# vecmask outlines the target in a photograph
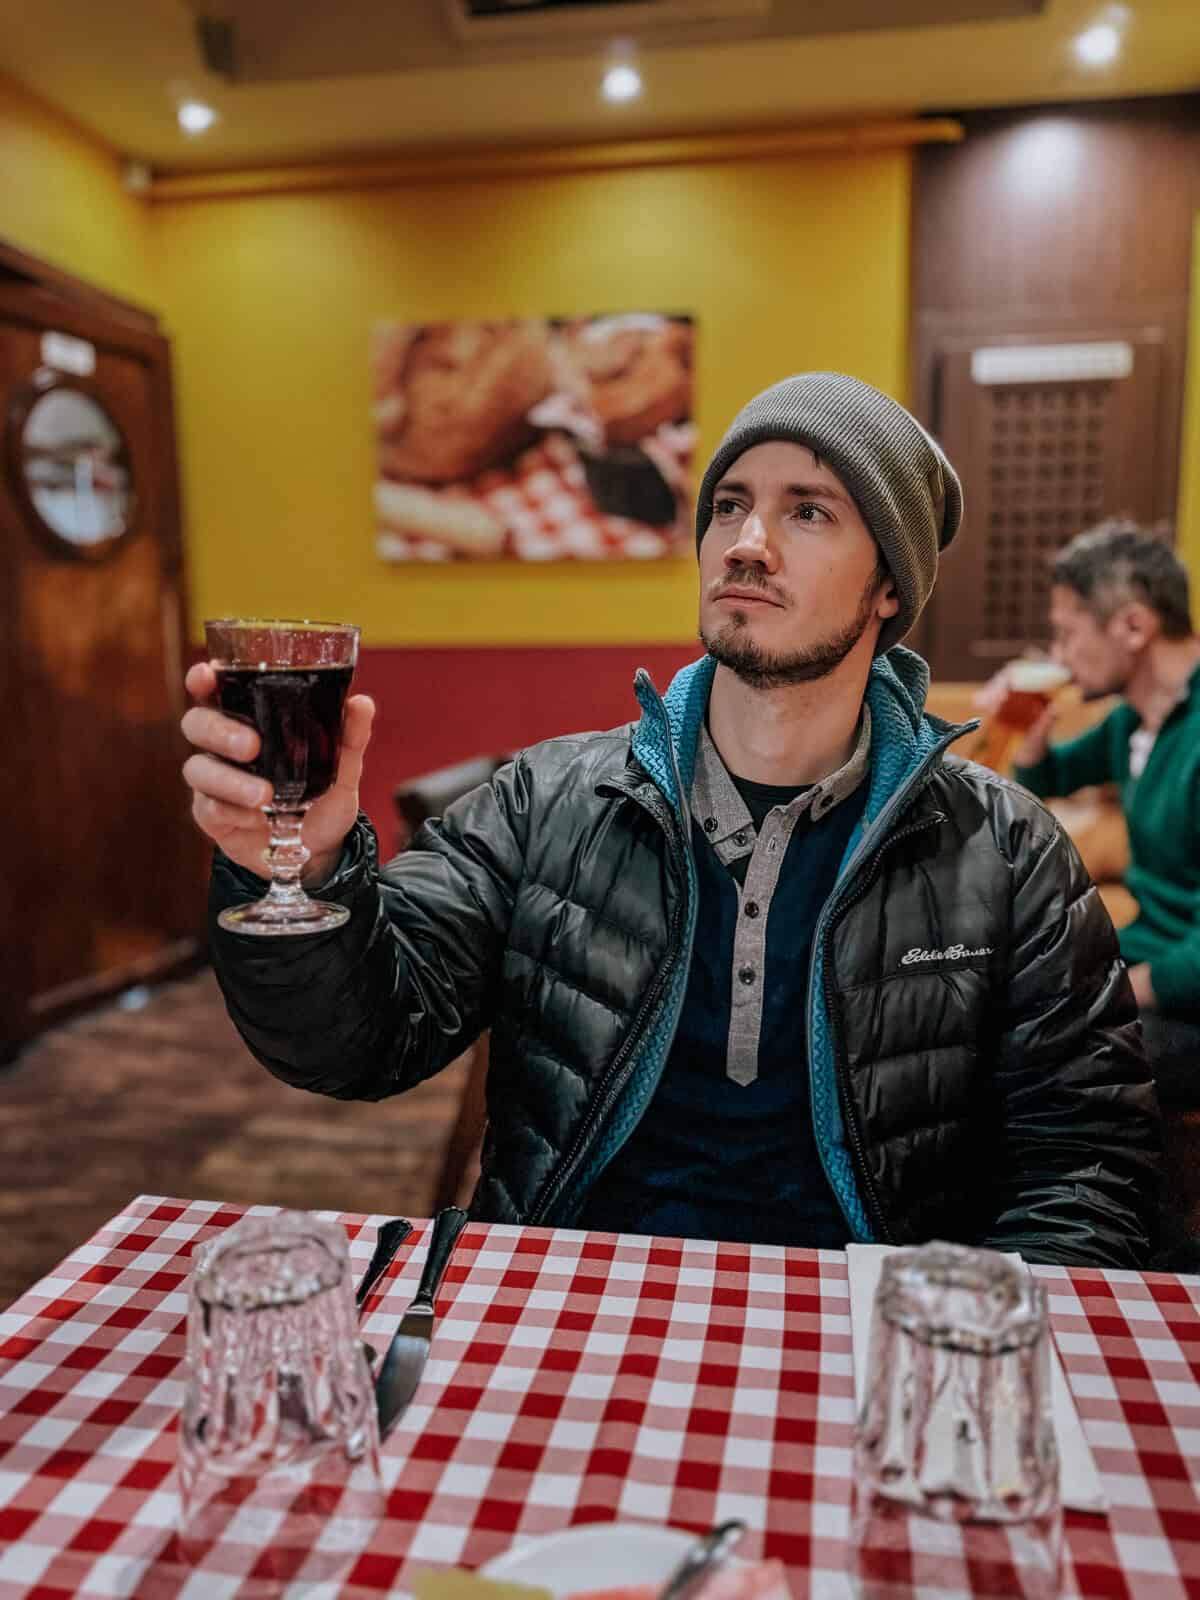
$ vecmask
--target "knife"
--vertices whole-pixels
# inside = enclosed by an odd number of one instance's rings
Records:
[[[356,1290],[355,1302],[360,1312],[377,1282],[391,1262],[399,1248],[412,1232],[412,1224],[403,1218],[394,1218],[381,1225],[378,1231],[375,1247],[369,1263]]]
[[[455,1245],[468,1219],[466,1212],[455,1206],[440,1212],[434,1222],[426,1259],[416,1295],[407,1309],[389,1346],[375,1386],[376,1406],[381,1440],[388,1434],[416,1391],[428,1354],[434,1322],[434,1300]]]

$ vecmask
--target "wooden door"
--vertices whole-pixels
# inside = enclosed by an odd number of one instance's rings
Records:
[[[938,353],[934,429],[963,480],[965,509],[962,529],[944,560],[918,642],[940,680],[980,681],[1028,646],[1048,643],[1049,568],[1054,552],[1081,530],[1117,513],[1149,522],[1162,515],[1162,487],[1169,463],[1163,460],[1161,331],[1112,326],[1085,339],[1045,333],[946,342]],[[1088,375],[1089,363],[1102,369],[1108,356],[1110,370]],[[1031,375],[1020,377],[1023,358]]]
[[[36,285],[10,280],[0,284],[0,378],[5,432],[0,473],[0,626],[4,630],[0,710],[8,744],[2,783],[4,870],[0,882],[6,961],[0,980],[0,1055],[65,1011],[180,966],[201,950],[203,924],[203,848],[190,823],[182,779],[183,582],[167,345],[159,333]]]

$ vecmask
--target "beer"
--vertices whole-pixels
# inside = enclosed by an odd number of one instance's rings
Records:
[[[986,720],[978,747],[972,753],[972,759],[999,772],[1007,772],[1011,766],[1014,754],[1029,731],[1039,720],[1055,697],[1070,680],[1070,674],[1063,668],[1048,660],[1017,660],[1008,667],[1006,690],[1002,701]]]

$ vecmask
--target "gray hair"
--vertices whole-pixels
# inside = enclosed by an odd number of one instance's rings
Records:
[[[1157,614],[1166,638],[1186,638],[1192,631],[1188,573],[1170,545],[1171,529],[1165,522],[1150,527],[1116,516],[1078,534],[1052,559],[1051,582],[1071,588],[1098,619],[1106,622],[1120,606],[1133,602],[1143,603]]]

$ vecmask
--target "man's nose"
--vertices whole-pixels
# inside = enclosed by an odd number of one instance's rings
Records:
[[[756,511],[751,511],[744,519],[735,538],[725,552],[726,566],[759,565],[770,571],[774,571],[779,563],[773,537],[765,519]]]

